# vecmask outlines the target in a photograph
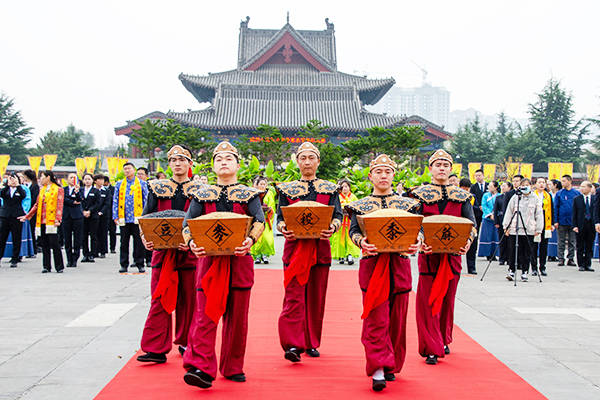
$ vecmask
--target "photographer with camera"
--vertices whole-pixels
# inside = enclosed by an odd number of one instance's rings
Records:
[[[516,266],[517,262],[522,272],[521,281],[527,281],[527,275],[529,267],[534,240],[539,242],[544,226],[543,211],[541,202],[537,196],[532,193],[531,183],[529,179],[523,178],[520,183],[519,187],[515,189],[515,193],[511,198],[507,206],[504,216],[503,223],[503,227],[508,238],[509,272],[508,270],[507,279],[512,281],[515,277]],[[515,254],[515,248],[518,244],[518,254]]]

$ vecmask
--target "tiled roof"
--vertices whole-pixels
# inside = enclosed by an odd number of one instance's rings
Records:
[[[381,79],[368,79],[364,77],[337,72],[319,72],[309,65],[297,64],[265,64],[255,71],[246,71],[234,70],[202,76],[180,74],[179,78],[184,86],[189,91],[201,102],[209,102],[214,99],[216,91],[221,84],[288,87],[292,89],[299,87],[307,88],[316,87],[355,87],[363,104],[375,104],[392,87],[395,82],[393,78]]]
[[[253,130],[261,124],[266,124],[278,127],[282,131],[296,131],[311,120],[316,119],[329,127],[328,131],[341,132],[363,132],[368,128],[375,126],[390,127],[400,122],[399,118],[369,112],[360,107],[356,90],[351,87],[277,88],[246,87],[224,85],[220,88],[221,94],[214,104],[206,109],[184,113],[169,112],[167,116],[181,123],[209,130],[230,130],[234,131]]]

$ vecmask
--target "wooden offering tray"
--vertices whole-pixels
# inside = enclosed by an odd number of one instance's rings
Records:
[[[138,219],[140,227],[146,241],[153,242],[155,250],[174,248],[178,248],[180,244],[184,242],[181,231],[185,212],[178,210],[167,210],[144,215]]]
[[[297,239],[315,239],[320,238],[321,231],[329,229],[334,207],[326,205],[313,201],[300,201],[288,206],[281,207],[282,213],[288,230],[293,231]]]
[[[460,252],[460,248],[465,246],[470,236],[473,225],[472,221],[466,218],[444,215],[436,215],[423,218],[422,224],[425,238],[425,243],[432,247],[433,253],[449,253],[456,254]]]
[[[248,234],[252,218],[246,215],[230,212],[213,212],[187,221],[193,239],[197,246],[205,248],[207,255],[233,255],[236,247],[240,247]]]
[[[385,252],[401,252],[408,251],[409,246],[417,242],[417,237],[421,227],[421,223],[423,216],[396,209],[381,209],[365,215],[357,215],[357,219],[362,232],[366,236],[369,243],[375,245],[380,253]]]

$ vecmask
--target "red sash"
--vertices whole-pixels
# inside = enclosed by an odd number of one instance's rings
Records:
[[[158,283],[152,295],[152,299],[156,299],[160,297],[160,301],[165,311],[170,314],[175,310],[177,302],[179,277],[178,273],[175,269],[177,250],[175,249],[168,249],[162,261],[162,265],[161,272]]]
[[[454,277],[448,258],[448,254],[442,254],[439,267],[432,286],[428,302],[431,308],[432,316],[439,314],[441,312],[442,304],[450,282]]]
[[[367,318],[371,311],[382,304],[389,299],[390,281],[390,253],[379,253],[375,267],[369,281],[366,294],[363,303],[363,312],[361,316],[361,320]]]

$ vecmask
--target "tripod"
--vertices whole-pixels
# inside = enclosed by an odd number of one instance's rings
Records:
[[[517,281],[516,274],[517,268],[519,264],[519,255],[518,251],[519,247],[519,220],[522,224],[522,226],[525,233],[525,237],[527,237],[525,223],[522,214],[520,210],[520,202],[522,197],[522,193],[516,192],[517,200],[517,205],[516,209],[513,213],[509,222],[508,226],[510,227],[515,217],[517,217],[515,225],[515,260],[514,265],[515,269],[514,286],[517,286]],[[492,260],[496,255],[502,241],[506,239],[506,235],[504,230],[496,248],[486,267],[486,268],[480,280],[482,282],[486,274],[491,265]],[[537,262],[535,265],[535,270],[538,277],[540,284],[542,281],[541,276]],[[526,242],[530,252],[530,256],[532,253],[532,249],[528,239]],[[527,260],[527,263],[530,263],[530,260]]]

